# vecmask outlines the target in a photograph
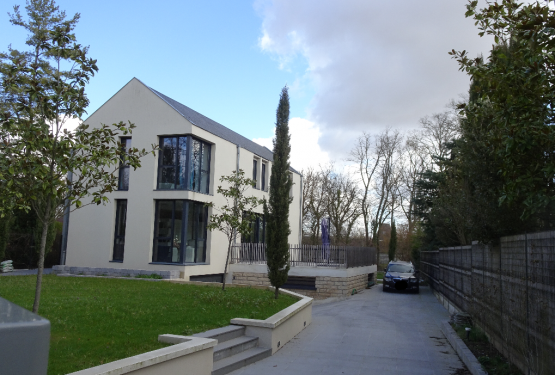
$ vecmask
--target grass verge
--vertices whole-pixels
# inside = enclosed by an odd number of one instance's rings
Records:
[[[283,294],[275,301],[273,291],[249,288],[228,288],[224,291],[214,286],[178,284],[166,282],[147,282],[138,280],[60,277],[46,274],[43,279],[42,295],[39,314],[51,321],[51,338],[48,375],[65,374],[164,347],[157,339],[159,334],[189,335],[228,325],[232,318],[265,319],[296,302],[295,298]],[[32,310],[36,276],[12,276],[0,278],[0,296],[27,309]]]
[[[454,329],[470,350],[475,356],[489,375],[522,375],[522,372],[515,366],[508,361],[489,341],[485,333],[476,327],[472,327],[468,340],[466,336],[465,326],[458,326],[452,325]]]

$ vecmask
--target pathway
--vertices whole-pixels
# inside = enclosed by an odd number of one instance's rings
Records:
[[[324,375],[333,374],[424,375],[451,375],[458,369],[463,368],[463,364],[443,335],[439,327],[440,321],[449,319],[448,313],[437,300],[428,287],[421,287],[420,295],[383,293],[380,285],[344,300],[331,302],[317,301],[313,307],[313,317],[312,324],[273,356],[231,373],[235,375],[312,374]]]

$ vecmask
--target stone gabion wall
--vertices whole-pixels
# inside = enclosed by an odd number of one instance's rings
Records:
[[[233,283],[236,284],[263,286],[270,286],[271,284],[266,274],[259,273],[237,272],[233,272]]]
[[[76,275],[97,276],[122,277],[134,277],[140,275],[147,275],[156,274],[160,276],[164,279],[180,279],[180,271],[176,270],[149,270],[127,269],[105,268],[81,267],[74,267],[58,265],[52,267],[55,274],[65,274]]]
[[[294,292],[301,294],[317,299],[323,299],[331,297],[342,297],[350,295],[355,288],[358,292],[366,288],[368,281],[368,274],[346,277],[323,277],[317,276],[315,282],[316,290],[311,290],[295,289]],[[239,272],[233,273],[233,283],[238,284],[258,286],[271,286],[270,282],[266,274],[259,273]]]

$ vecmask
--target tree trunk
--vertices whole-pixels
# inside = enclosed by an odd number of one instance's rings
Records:
[[[275,299],[278,299],[279,293],[279,287],[276,287],[275,290]]]
[[[223,280],[222,291],[226,290],[225,289],[228,264],[230,256],[231,248],[231,240],[230,240],[228,245],[228,249],[227,253],[226,262],[224,270]]]
[[[49,224],[50,214],[50,199],[48,199],[46,203],[46,210],[44,215],[42,219],[43,222],[41,238],[39,256],[38,269],[36,285],[35,298],[33,306],[33,313],[38,314],[41,292],[45,253],[46,242]]]

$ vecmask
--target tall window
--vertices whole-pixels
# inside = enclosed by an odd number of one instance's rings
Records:
[[[119,177],[118,184],[118,190],[129,190],[129,173],[130,169],[125,160],[124,156],[128,151],[131,147],[131,138],[127,137],[125,138],[121,138],[121,142],[122,154],[120,161]]]
[[[265,224],[264,215],[260,214],[255,214],[250,223],[251,231],[250,236],[242,236],[241,243],[265,243]]]
[[[161,137],[160,144],[158,182],[158,189],[162,189],[191,190],[208,194],[209,190],[210,158],[211,146],[206,143],[189,136],[176,136],[174,137]]]
[[[126,218],[127,210],[127,200],[116,200],[116,220],[114,240],[113,256],[111,260],[123,262],[125,239]]]
[[[255,158],[253,161],[253,176],[252,178],[254,182],[253,187],[257,188],[257,172],[258,162]]]
[[[206,240],[207,232],[206,228],[207,220],[207,207],[202,203],[183,200],[160,200],[156,202],[156,212],[153,257],[152,262],[184,264],[185,263],[201,263],[206,261]]]
[[[263,162],[261,166],[261,190],[266,191],[267,184],[266,183],[266,168],[267,164]]]

